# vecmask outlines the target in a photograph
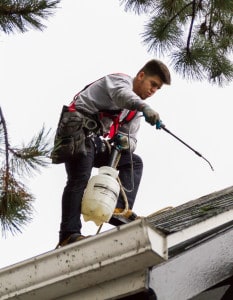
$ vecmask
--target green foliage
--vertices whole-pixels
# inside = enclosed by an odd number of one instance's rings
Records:
[[[154,4],[154,0],[130,0],[126,1],[124,0],[120,0],[121,5],[122,4],[125,3],[125,9],[128,10],[132,10],[139,14],[142,13],[149,13],[152,8],[153,10]]]
[[[233,0],[222,1],[220,0],[166,0],[144,1],[122,0],[120,4],[125,3],[125,10],[130,9],[137,13],[149,12],[150,17],[148,22],[142,35],[144,43],[148,46],[149,52],[153,52],[157,55],[165,55],[171,59],[171,63],[177,73],[188,79],[201,80],[205,79],[214,84],[223,85],[227,83],[233,79],[233,65],[230,59],[233,47],[233,26],[232,22]]]
[[[160,54],[171,51],[174,47],[175,46],[179,47],[180,45],[180,40],[176,37],[182,35],[182,30],[179,26],[179,25],[174,22],[169,24],[167,23],[167,19],[163,17],[152,17],[148,24],[146,25],[144,35],[143,33],[144,41],[148,46],[150,51],[155,51]],[[151,36],[156,36],[156,39],[151,39]]]
[[[2,233],[5,234],[7,230],[13,233],[21,231],[21,227],[31,221],[33,209],[32,204],[34,197],[27,189],[25,185],[21,181],[28,176],[32,176],[36,172],[40,171],[40,167],[46,167],[50,162],[49,156],[51,151],[50,146],[50,139],[49,135],[50,131],[45,132],[44,126],[37,135],[31,139],[31,140],[27,145],[23,145],[20,148],[11,146],[9,139],[6,122],[0,106],[0,156],[1,160],[0,173],[0,217]]]
[[[48,161],[44,159],[49,157],[50,152],[49,137],[50,130],[45,133],[45,127],[43,126],[39,133],[31,139],[31,141],[26,145],[22,145],[21,149],[17,148],[10,148],[10,151],[13,155],[11,162],[11,167],[14,171],[22,176],[25,175],[32,175],[33,170],[37,172],[40,170],[40,167],[45,167],[48,165]]]
[[[8,230],[12,233],[21,232],[21,228],[29,222],[31,221],[33,211],[32,202],[34,199],[32,195],[28,193],[25,186],[20,182],[14,178],[11,174],[7,174],[6,170],[2,169],[0,171],[0,208],[1,226],[1,230],[4,236]],[[7,188],[5,187],[7,182]]]
[[[26,145],[22,145],[20,148],[11,146],[9,139],[6,122],[0,106],[0,169],[0,223],[2,234],[6,234],[7,230],[13,233],[20,231],[23,226],[30,222],[32,218],[33,208],[32,204],[34,197],[27,189],[25,185],[21,182],[26,176],[30,176],[35,172],[40,171],[40,167],[46,167],[50,161],[48,160],[50,151],[49,146],[49,131],[45,132],[44,126],[38,134]],[[17,32],[23,33],[30,29],[44,30],[45,26],[41,21],[47,19],[53,12],[60,0],[55,1],[49,0],[2,0],[0,3],[0,30],[7,34]]]
[[[46,26],[40,21],[43,19],[47,19],[52,13],[52,9],[56,8],[60,1],[42,0],[2,0],[0,3],[0,29],[5,33],[13,33],[17,31],[24,33],[30,28],[35,29],[43,30]]]
[[[196,47],[193,47],[191,51],[187,51],[186,45],[182,47],[184,48],[180,48],[180,51],[174,52],[173,53],[172,60],[175,71],[188,79],[193,79],[200,80],[205,79],[204,74],[202,70],[203,65],[206,65],[208,57],[207,53],[203,48],[196,45]]]

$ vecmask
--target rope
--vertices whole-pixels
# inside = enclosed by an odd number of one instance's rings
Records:
[[[117,180],[118,182],[120,187],[120,191],[123,197],[123,199],[125,203],[125,207],[123,211],[119,213],[115,213],[112,215],[124,215],[129,209],[127,196],[125,192],[124,188],[118,175]],[[114,168],[117,168],[117,166],[119,162],[121,155],[120,153],[119,153],[116,159],[114,166]]]
[[[118,154],[116,158],[115,163],[113,167],[116,169],[120,159],[121,155],[121,154],[119,151]]]
[[[165,211],[167,211],[174,208],[172,207],[174,206],[169,206],[164,208],[163,208],[147,216],[147,218],[150,217],[157,215]]]
[[[96,235],[99,234],[101,229],[102,229],[103,223],[99,226],[99,227],[96,233]]]
[[[127,196],[125,192],[122,184],[119,177],[117,177],[117,180],[120,186],[120,192],[121,192],[125,203],[125,207],[123,211],[118,213],[114,213],[112,214],[116,216],[119,215],[117,216],[121,215],[125,215],[129,209]],[[97,233],[96,231],[96,235],[99,234],[103,226],[103,222],[98,228]]]
[[[125,214],[129,209],[127,196],[124,189],[119,177],[117,177],[117,180],[120,186],[120,192],[122,193],[123,199],[125,203],[125,207],[123,211],[118,213],[114,213],[113,215],[125,215]]]

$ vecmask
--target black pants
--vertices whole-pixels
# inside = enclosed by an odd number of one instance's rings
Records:
[[[81,211],[81,205],[83,194],[90,176],[93,167],[100,167],[109,164],[110,155],[107,149],[105,152],[96,151],[96,147],[91,139],[87,139],[87,155],[85,156],[81,154],[77,156],[75,160],[65,163],[65,165],[67,176],[67,182],[62,195],[62,218],[60,228],[60,242],[67,238],[71,233],[81,233],[82,224],[80,219]],[[130,155],[129,151],[123,151],[117,168],[119,171],[119,177],[123,186],[126,188],[126,193],[130,210],[133,207],[143,171],[143,163],[140,157],[134,153]],[[116,207],[121,208],[125,208],[125,203],[121,193],[120,193]]]

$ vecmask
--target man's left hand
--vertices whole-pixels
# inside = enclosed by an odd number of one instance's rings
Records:
[[[121,150],[125,150],[129,149],[129,141],[127,137],[127,136],[120,134],[118,134],[116,138],[116,146]]]

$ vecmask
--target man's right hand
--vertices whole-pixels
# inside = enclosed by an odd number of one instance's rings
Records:
[[[158,113],[151,108],[151,107],[147,105],[145,106],[144,107],[142,111],[146,121],[152,125],[155,125],[156,123],[156,122],[160,121],[160,117]]]

